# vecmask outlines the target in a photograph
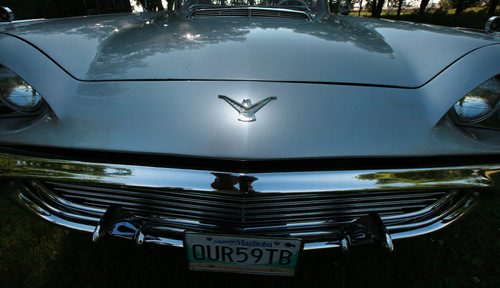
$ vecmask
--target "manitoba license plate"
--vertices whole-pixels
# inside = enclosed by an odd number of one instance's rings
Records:
[[[294,276],[295,269],[302,247],[301,239],[246,237],[224,235],[213,235],[194,233],[186,233],[185,238],[185,242],[188,254],[189,265],[191,270],[234,272],[256,274]]]

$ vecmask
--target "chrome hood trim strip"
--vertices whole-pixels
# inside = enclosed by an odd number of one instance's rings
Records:
[[[496,174],[500,179],[500,164],[428,168],[363,170],[344,170],[293,172],[235,173],[201,170],[154,167],[118,164],[94,163],[56,159],[40,158],[6,154],[0,154],[0,177],[11,178],[24,178],[65,181],[77,181],[81,183],[122,185],[144,187],[179,189],[177,190],[216,191],[237,190],[242,192],[263,193],[290,193],[360,191],[377,191],[427,189],[464,188],[492,188],[499,185],[493,180]]]

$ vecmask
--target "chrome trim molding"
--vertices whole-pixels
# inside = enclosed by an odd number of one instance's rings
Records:
[[[62,226],[93,233],[95,241],[106,234],[135,240],[138,244],[151,243],[178,247],[182,247],[182,240],[168,237],[168,233],[181,233],[185,231],[174,227],[203,227],[213,229],[213,225],[195,220],[168,218],[169,222],[180,226],[168,226],[156,223],[144,224],[143,218],[123,213],[116,215],[101,207],[73,202],[46,188],[43,183],[55,182],[79,188],[85,185],[108,185],[130,189],[134,187],[191,193],[219,194],[228,192],[266,197],[294,197],[310,193],[322,197],[333,193],[344,197],[350,193],[377,193],[395,191],[408,191],[422,197],[436,200],[430,205],[401,214],[381,215],[371,219],[378,225],[366,225],[366,221],[357,220],[343,224],[351,233],[337,239],[326,238],[305,243],[305,249],[315,249],[340,247],[346,249],[364,241],[366,235],[370,235],[390,251],[394,249],[392,241],[433,232],[454,222],[476,205],[480,192],[499,189],[500,164],[450,167],[376,170],[349,170],[305,172],[234,173],[116,164],[94,163],[0,154],[0,177],[28,183],[32,190],[22,184],[14,196],[42,218]],[[331,221],[321,220],[306,222],[283,223],[279,226],[248,227],[243,230],[250,234],[253,229],[264,229],[292,231],[294,237],[300,237],[303,228],[304,236],[318,235],[315,239],[321,239],[322,235],[331,235]],[[129,229],[128,233],[122,233],[120,229],[111,229],[118,223]],[[361,227],[365,227],[360,240],[354,237]],[[43,193],[43,199],[37,196]],[[114,214],[107,218],[105,214]]]
[[[307,12],[293,9],[281,8],[257,7],[223,7],[221,8],[196,8],[190,11],[186,18],[189,19],[193,18],[197,12],[206,12],[229,11],[246,10],[248,17],[252,17],[252,12],[255,11],[270,12],[285,13],[301,15],[302,16],[309,21],[313,20],[311,15]],[[221,13],[222,17],[224,15]]]
[[[485,25],[485,31],[488,33],[499,33],[500,31],[500,16],[491,16],[487,21]]]
[[[231,189],[242,191],[248,190],[254,193],[296,193],[319,192],[410,190],[423,189],[493,188],[495,185],[493,177],[500,174],[500,164],[447,167],[371,170],[348,170],[304,172],[295,172],[235,173],[202,170],[167,168],[117,164],[109,164],[42,158],[5,154],[0,154],[0,177],[9,178],[23,178],[44,180],[71,181],[76,181],[80,183],[121,185],[140,187],[165,188],[178,187],[183,190],[210,191],[220,191],[211,184],[217,182],[231,183]]]
[[[0,22],[11,22],[15,20],[15,16],[12,10],[8,7],[6,7],[0,6]]]

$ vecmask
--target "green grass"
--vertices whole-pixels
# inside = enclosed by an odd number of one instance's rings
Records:
[[[183,250],[152,246],[137,247],[129,241],[109,238],[95,244],[91,242],[89,234],[68,231],[40,220],[5,197],[0,197],[0,287],[144,287],[160,285],[166,287],[333,287],[356,287],[369,284],[373,287],[393,286],[398,287],[500,287],[500,197],[486,197],[482,205],[460,222],[440,232],[414,239],[396,242],[396,251],[390,256],[376,246],[357,247],[348,255],[342,255],[338,250],[307,252],[303,258],[298,275],[293,278],[195,272],[188,271]],[[1,192],[9,189],[3,184]]]

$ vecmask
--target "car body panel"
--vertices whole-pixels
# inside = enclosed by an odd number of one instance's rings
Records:
[[[455,126],[445,116],[454,103],[469,91],[498,72],[500,45],[492,45],[471,52],[436,77],[433,81],[418,89],[296,83],[273,83],[254,81],[111,81],[91,82],[75,80],[44,55],[23,41],[9,36],[1,36],[0,40],[5,52],[0,55],[0,62],[22,75],[43,95],[55,113],[56,119],[39,121],[29,128],[6,132],[0,135],[0,143],[17,144],[99,150],[240,159],[264,159],[342,157],[420,156],[474,154],[494,154],[500,152],[499,137],[493,137],[487,141],[479,141]],[[257,122],[244,123],[237,120],[238,113],[217,95],[225,95],[239,102],[249,97],[255,102],[273,96],[278,97],[256,113]],[[470,71],[478,71],[467,78],[462,77]],[[30,57],[12,57],[16,52]]]
[[[173,13],[153,13],[54,20],[36,24],[4,29],[4,33],[12,34],[25,40],[44,52],[76,79],[88,81],[99,80],[183,80],[256,80],[294,82],[320,82],[408,87],[417,87],[423,85],[456,60],[473,50],[496,42],[489,36],[432,26],[391,21],[337,16],[326,17],[320,21],[234,17],[214,17],[190,19]]]

